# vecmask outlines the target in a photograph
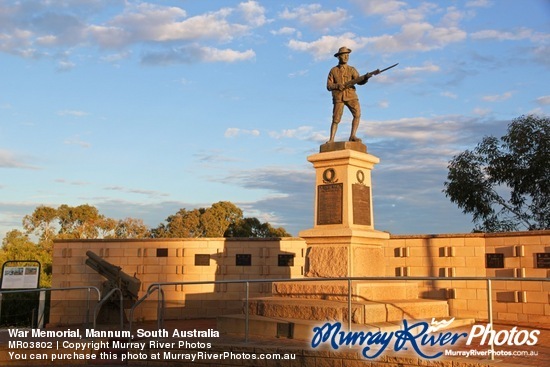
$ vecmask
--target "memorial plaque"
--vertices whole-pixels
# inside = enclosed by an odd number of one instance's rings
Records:
[[[195,266],[209,266],[210,264],[210,254],[195,254]]]
[[[486,254],[486,268],[504,268],[504,254],[500,253],[495,253],[491,254]]]
[[[158,248],[156,254],[157,257],[168,257],[168,249],[166,248]]]
[[[318,185],[317,222],[318,225],[338,224],[342,224],[343,220],[343,183],[334,184]]]
[[[251,254],[236,254],[236,265],[239,266],[251,266]]]
[[[278,266],[294,266],[294,255],[292,254],[279,254],[278,257]]]
[[[550,253],[536,253],[536,268],[550,268]]]
[[[353,223],[359,225],[366,225],[370,226],[372,224],[371,217],[371,208],[370,191],[370,187],[360,184],[353,184],[352,187],[353,214]]]

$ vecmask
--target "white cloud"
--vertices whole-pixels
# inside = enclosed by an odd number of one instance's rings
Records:
[[[309,70],[300,70],[295,72],[289,73],[289,77],[292,78],[297,77],[304,76],[308,74]]]
[[[437,6],[435,4],[427,3],[423,3],[417,8],[411,8],[389,13],[385,15],[385,19],[387,23],[394,24],[400,24],[402,25],[413,22],[423,22],[428,14],[437,10]]]
[[[283,27],[277,30],[272,30],[270,33],[274,35],[292,35],[298,32],[297,31],[295,28],[291,27]]]
[[[368,42],[374,46],[376,50],[383,52],[390,53],[406,51],[428,51],[444,47],[451,43],[459,42],[466,39],[466,32],[456,27],[435,27],[425,21],[420,23],[410,23],[402,26],[400,33],[392,35],[385,35],[368,38]]]
[[[447,91],[443,91],[445,92],[442,92],[439,94],[445,97],[453,99],[457,99],[458,97],[455,93]]]
[[[392,14],[401,10],[402,7],[406,6],[406,2],[395,0],[372,0],[368,1],[358,0],[353,0],[357,5],[361,7],[364,12],[369,15],[383,15]]]
[[[223,41],[229,41],[235,36],[241,35],[249,29],[247,25],[229,23],[227,19],[232,12],[230,8],[223,8],[219,10],[183,19],[187,15],[184,9],[176,7],[168,7],[150,4],[141,3],[129,6],[124,13],[115,17],[105,26],[96,26],[90,29],[93,34],[97,35],[96,40],[106,47],[110,47],[127,43],[153,41],[159,42],[206,39],[213,39]],[[107,39],[102,35],[108,35]]]
[[[280,131],[273,131],[269,132],[269,136],[275,139],[292,138],[303,140],[311,140],[312,133],[313,129],[311,126],[301,126],[295,129],[284,129]]]
[[[474,108],[473,113],[479,116],[485,116],[489,115],[492,111],[491,109],[483,108]]]
[[[381,108],[385,109],[388,108],[390,104],[387,100],[383,100],[383,101],[378,102],[378,107]]]
[[[550,95],[545,95],[547,96],[542,96],[537,98],[536,101],[538,104],[543,105],[550,105]]]
[[[211,47],[201,47],[200,50],[200,56],[201,60],[208,62],[231,62],[242,61],[252,59],[255,57],[255,52],[251,49],[244,51],[237,51],[230,49],[219,49]]]
[[[81,140],[81,138],[77,135],[73,136],[64,140],[64,144],[71,145],[75,145],[79,146],[83,148],[90,148],[92,145],[88,142]]]
[[[132,55],[131,51],[127,50],[126,51],[118,52],[119,53],[114,53],[101,57],[101,60],[107,62],[111,63],[115,63],[125,59],[127,59]]]
[[[245,51],[239,51],[231,49],[220,49],[213,47],[203,46],[196,44],[179,47],[157,52],[151,52],[142,56],[142,63],[152,65],[166,65],[183,63],[188,64],[200,62],[231,62],[244,61],[254,59],[256,55],[254,51],[250,49]]]
[[[287,20],[295,20],[299,23],[317,30],[323,30],[325,31],[331,28],[339,25],[345,22],[348,17],[346,9],[337,8],[336,10],[322,10],[321,4],[307,4],[309,5],[304,5],[291,9],[286,8],[280,15],[281,18]]]
[[[119,186],[109,186],[104,188],[104,190],[115,191],[123,192],[133,194],[143,195],[147,196],[151,198],[160,197],[166,197],[170,196],[169,194],[160,192],[159,191],[142,189],[135,189]]]
[[[73,69],[73,68],[77,65],[72,62],[64,60],[60,60],[57,65],[57,70],[60,71],[68,71]]]
[[[419,74],[423,74],[428,72],[432,73],[441,71],[439,66],[429,62],[427,62],[422,66],[410,66],[399,70],[400,74],[402,74],[406,76],[411,76]]]
[[[265,9],[258,2],[254,1],[249,1],[244,3],[239,4],[238,8],[242,13],[248,24],[254,27],[259,27],[267,23],[268,21],[265,15]]]
[[[488,0],[470,0],[472,1],[468,1],[466,4],[467,7],[489,7],[493,5],[492,1]]]
[[[542,33],[535,32],[531,29],[523,27],[512,31],[488,30],[484,30],[472,33],[470,36],[473,39],[488,39],[500,41],[508,41],[529,40],[533,42],[541,42],[550,40],[550,35]]]
[[[361,129],[365,130],[367,136],[386,139],[403,139],[410,142],[416,142],[423,145],[426,141],[436,142],[437,146],[444,146],[457,141],[460,137],[460,131],[469,123],[467,117],[450,115],[449,116],[441,115],[443,116],[401,118],[401,119],[381,121],[369,120],[361,124]]]
[[[492,95],[483,96],[482,99],[483,100],[487,102],[501,102],[507,100],[511,98],[513,94],[514,93],[509,91],[502,94]]]
[[[465,40],[467,35],[459,26],[459,22],[464,18],[464,13],[452,6],[445,9],[440,9],[437,4],[425,2],[415,8],[409,7],[407,2],[391,0],[382,0],[364,1],[356,0],[357,5],[368,15],[381,16],[387,23],[401,26],[400,32],[392,34],[386,34],[369,38],[369,42],[379,51],[389,53],[407,51],[427,51],[444,47],[452,43]],[[427,20],[429,15],[444,14],[436,26]]]
[[[253,29],[268,23],[264,7],[255,1],[245,1],[234,7],[223,7],[216,10],[190,16],[186,10],[177,6],[167,6],[142,2],[121,2],[122,8],[113,7],[117,12],[106,17],[97,15],[106,8],[90,2],[69,5],[57,3],[24,7],[19,4],[0,10],[0,51],[28,58],[36,58],[43,57],[57,59],[57,71],[65,71],[73,69],[76,65],[67,58],[66,49],[76,54],[76,48],[95,46],[102,48],[115,49],[121,51],[104,57],[104,61],[115,62],[131,54],[125,48],[135,45],[144,45],[143,54],[147,56],[151,55],[151,44],[165,44],[171,47],[170,43],[175,41],[184,42],[178,47],[186,47],[198,41],[205,41],[226,43],[245,35],[249,35]],[[238,61],[251,59],[254,55],[252,50],[239,52],[228,49],[220,50],[214,45],[204,44],[204,61]],[[168,48],[157,52],[164,56],[169,53]],[[102,19],[102,21],[90,22],[91,19]]]
[[[224,134],[225,138],[231,138],[236,137],[240,135],[260,136],[260,131],[256,129],[249,130],[245,129],[235,128],[227,128]]]
[[[88,113],[83,111],[77,110],[60,110],[62,111],[58,111],[58,115],[61,116],[84,117],[83,116],[88,116]]]
[[[26,159],[8,150],[0,149],[0,168],[12,168],[33,169],[37,168],[25,163]]]
[[[345,33],[340,36],[323,36],[317,40],[310,42],[306,42],[293,39],[289,41],[288,46],[292,50],[310,53],[317,60],[326,59],[332,57],[337,50],[343,45],[353,50],[361,49],[367,44],[368,39],[363,37],[359,37],[352,33]]]

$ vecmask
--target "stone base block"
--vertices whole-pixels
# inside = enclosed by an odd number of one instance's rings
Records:
[[[380,276],[384,274],[384,259],[381,247],[377,246],[356,245],[352,244],[350,245],[342,245],[332,246],[328,245],[318,246],[312,246],[308,248],[306,267],[306,277],[340,277],[353,276],[357,277],[368,276]]]
[[[310,282],[276,282],[272,284],[272,295],[280,297],[327,300],[347,301],[348,295],[348,281],[332,281],[322,282],[312,281]],[[408,300],[417,299],[418,291],[418,285],[414,282],[406,282],[398,281],[394,282],[374,281],[354,281],[352,284],[351,294],[354,301],[380,301],[400,299]]]
[[[347,246],[333,247],[323,247],[317,246],[315,247],[310,247],[307,252],[306,265],[306,277],[346,277],[349,272],[349,251]]]
[[[340,141],[340,142],[325,143],[320,146],[320,153],[329,152],[348,149],[364,153],[367,153],[367,146],[361,142]]]
[[[359,301],[383,301],[399,299],[410,300],[418,299],[418,284],[414,282],[395,282],[373,281],[368,282],[359,282],[354,285],[358,299],[355,299]]]
[[[280,297],[265,297],[251,300],[249,304],[249,314],[253,315],[283,319],[292,319],[348,322],[348,302],[306,299],[296,299]],[[445,301],[441,301],[417,299],[418,300],[401,300],[381,302],[353,302],[351,311],[352,322],[356,324],[367,324],[397,321],[405,319],[420,319],[443,318],[448,317],[448,305]]]
[[[385,304],[387,312],[387,321],[396,321],[406,319],[412,319],[416,320],[420,319],[441,318],[449,317],[449,312],[448,303],[445,301],[432,300],[416,299],[418,300],[397,301],[393,302],[389,301]]]
[[[269,317],[324,321],[336,321],[347,322],[348,318],[348,306],[347,302],[335,301],[321,301],[298,299],[292,299],[277,297],[266,297],[251,300],[249,304],[249,314]],[[361,304],[352,304],[352,310],[351,315],[353,323],[365,323],[365,305]],[[373,307],[369,312],[371,317],[375,317],[377,321],[384,321],[386,316],[384,305],[380,304]]]

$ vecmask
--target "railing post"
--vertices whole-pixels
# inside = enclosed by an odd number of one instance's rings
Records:
[[[90,314],[89,316],[90,310],[90,306],[89,304],[90,300],[90,296],[91,288],[87,288],[87,292],[86,309],[86,328],[90,327],[89,326],[89,322]]]
[[[159,295],[158,299],[157,318],[157,327],[159,330],[164,328],[164,303],[165,305],[164,298],[164,292],[162,287],[160,283],[158,285],[157,283],[159,290],[158,288]]]
[[[245,290],[245,342],[247,343],[249,339],[249,283],[247,280]]]
[[[491,279],[487,277],[487,291],[488,313],[488,320],[490,331],[494,330],[493,329],[493,322],[492,301],[492,288]],[[494,345],[491,341],[490,346],[490,354],[489,358],[490,360],[494,360]]]
[[[351,327],[352,311],[352,294],[351,279],[349,278],[347,279],[348,283],[348,331],[351,331]]]

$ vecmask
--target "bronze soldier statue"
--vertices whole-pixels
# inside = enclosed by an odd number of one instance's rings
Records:
[[[342,46],[334,56],[338,58],[339,64],[330,70],[327,81],[327,89],[332,92],[333,106],[333,112],[329,143],[333,142],[340,122],[343,114],[344,106],[347,106],[353,116],[351,133],[348,141],[362,141],[356,135],[360,120],[361,112],[359,101],[356,93],[355,86],[347,87],[345,84],[361,76],[355,68],[347,64],[349,59],[350,49]],[[356,84],[363,85],[368,81],[368,77],[364,79]]]
[[[332,122],[330,132],[330,138],[327,143],[333,143],[340,122],[343,114],[344,106],[347,106],[353,117],[350,137],[349,141],[362,142],[356,135],[359,126],[361,111],[355,85],[363,85],[367,83],[369,78],[393,67],[397,64],[391,66],[383,70],[377,69],[361,76],[355,68],[347,64],[349,59],[349,54],[353,51],[346,47],[341,47],[334,56],[338,58],[339,64],[330,70],[327,81],[327,89],[332,92],[333,108]]]

